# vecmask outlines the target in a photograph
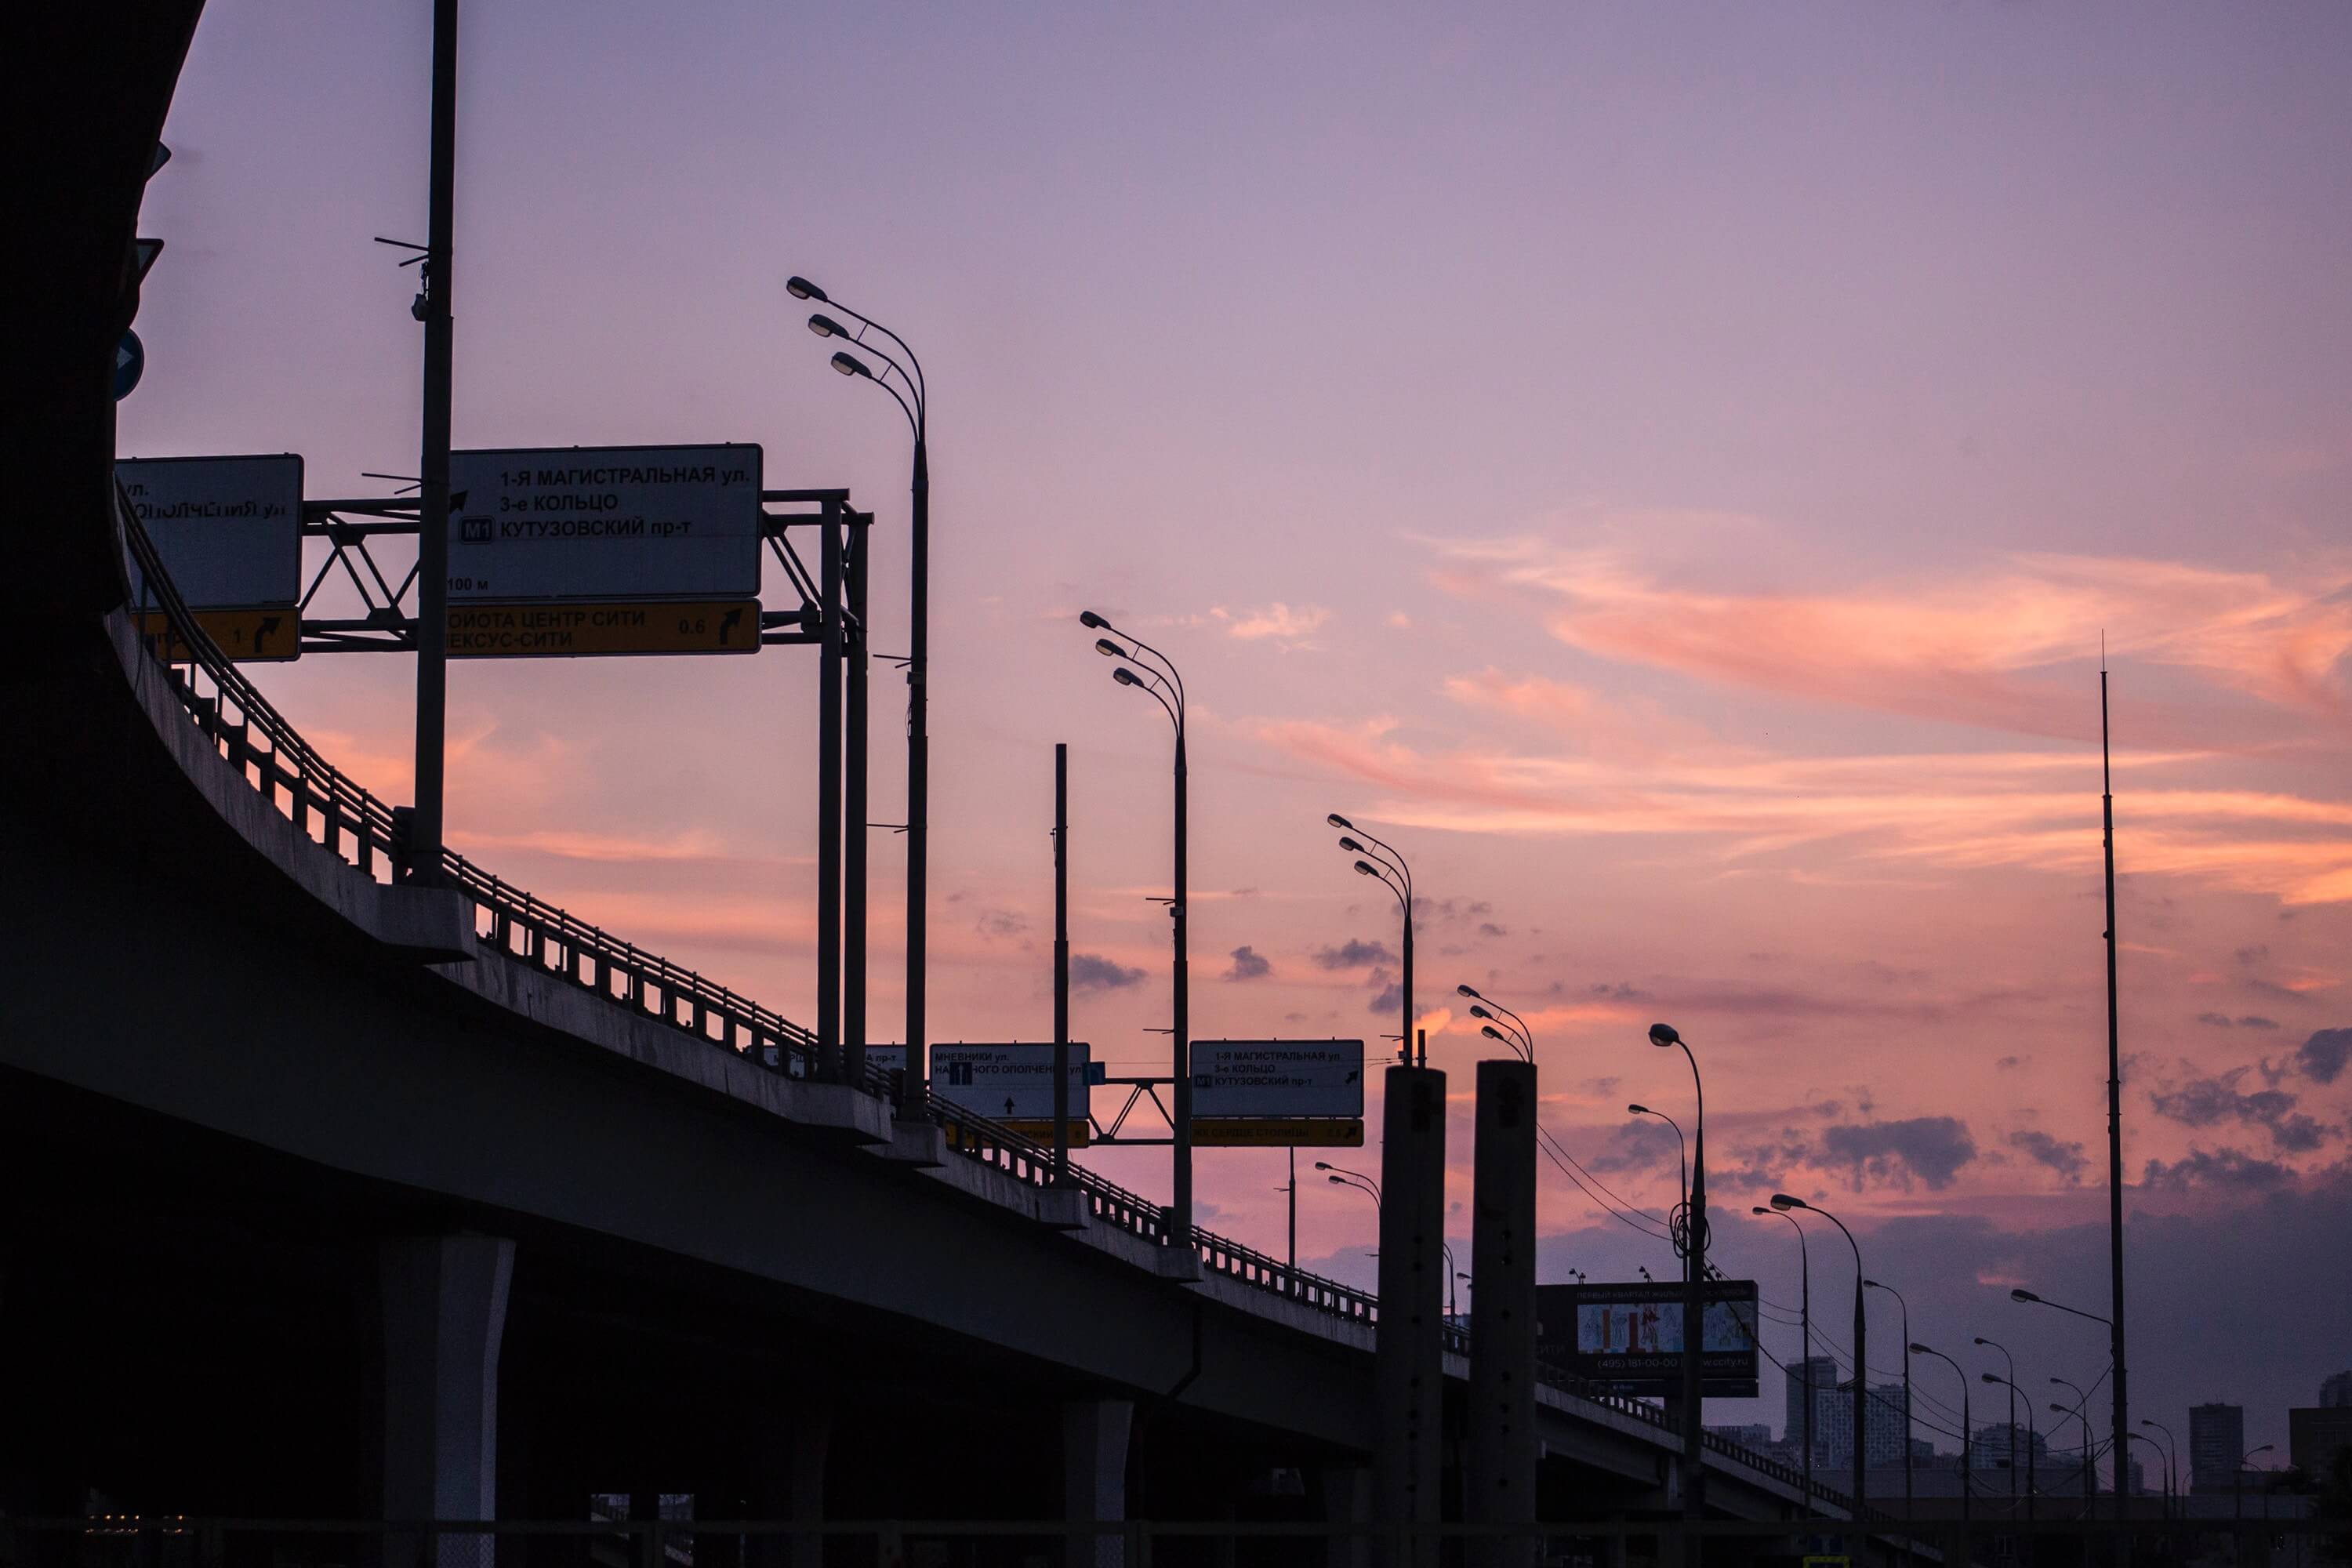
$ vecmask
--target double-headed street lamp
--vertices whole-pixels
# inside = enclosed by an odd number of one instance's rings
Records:
[[[1813,1503],[1814,1437],[1813,1434],[1815,1394],[1813,1381],[1810,1313],[1810,1279],[1809,1248],[1804,1226],[1791,1215],[1775,1208],[1757,1205],[1750,1209],[1754,1215],[1781,1217],[1796,1230],[1801,1250],[1801,1317],[1802,1342],[1801,1363],[1803,1393],[1802,1428],[1803,1507],[1810,1515]]]
[[[1144,641],[1120,630],[1097,613],[1087,609],[1078,618],[1086,628],[1119,633],[1133,649],[1107,637],[1096,639],[1096,651],[1118,661],[1112,672],[1115,682],[1150,696],[1162,707],[1173,726],[1173,896],[1169,904],[1172,926],[1172,1196],[1167,1226],[1171,1244],[1189,1248],[1193,1246],[1192,1216],[1192,1079],[1189,1068],[1189,973],[1187,923],[1188,876],[1188,826],[1185,693],[1179,671],[1168,657]]]
[[[1848,1241],[1857,1268],[1853,1301],[1853,1358],[1855,1384],[1853,1403],[1853,1499],[1858,1515],[1866,1500],[1866,1412],[1868,1365],[1866,1356],[1866,1321],[1864,1279],[1858,1243],[1851,1231],[1833,1215],[1790,1194],[1775,1194],[1769,1201],[1774,1208],[1785,1211],[1792,1209],[1818,1214],[1836,1226]]]
[[[1973,1429],[1970,1402],[1970,1388],[1965,1370],[1952,1358],[1923,1343],[1911,1342],[1906,1344],[1909,1352],[1927,1355],[1944,1362],[1953,1369],[1959,1380],[1963,1394],[1961,1475],[1961,1517],[1964,1526],[1970,1517],[1973,1489]]]
[[[1470,1016],[1483,1021],[1482,1036],[1504,1044],[1532,1065],[1535,1060],[1535,1047],[1531,1031],[1519,1016],[1499,1003],[1493,1001],[1465,983],[1456,986],[1457,994],[1471,1000]]]
[[[2007,1445],[2011,1497],[2013,1504],[2017,1495],[2017,1468],[2015,1448],[2016,1402],[2014,1383],[2010,1381],[2011,1390],[2007,1433]],[[2009,1372],[2009,1379],[2013,1380],[2014,1373],[2013,1358],[2006,1348],[1996,1342],[1978,1335],[1972,1342],[1979,1347],[1992,1348],[2002,1353]],[[1986,1373],[1986,1382],[2009,1380],[1995,1380]]]
[[[1911,1365],[1907,1320],[1907,1302],[1897,1289],[1874,1280],[1864,1279],[1864,1288],[1884,1290],[1896,1299],[1901,1314],[1902,1332],[1905,1352],[1903,1364],[1904,1414],[1905,1418],[1902,1447],[1905,1480],[1906,1521],[1913,1518],[1914,1492],[1912,1448],[1913,1416]]]
[[[2038,1445],[2038,1430],[2029,1394],[2024,1405],[2029,1433],[2026,1459],[2025,1516],[2030,1523],[2035,1516],[2035,1449]],[[2017,1395],[2021,1391],[2011,1378],[1987,1372],[1980,1374],[1981,1381],[1988,1384],[2004,1386],[2010,1388],[2012,1412],[2010,1442],[2013,1497],[2016,1465],[2014,1429],[2014,1414]]]
[[[902,1116],[920,1114],[927,1068],[926,1040],[928,781],[928,557],[929,484],[927,447],[927,388],[919,359],[902,338],[887,327],[837,301],[813,282],[795,274],[784,285],[793,298],[826,305],[859,324],[854,332],[823,311],[810,315],[807,326],[820,338],[843,339],[884,364],[878,375],[865,360],[843,349],[831,357],[832,367],[845,376],[866,379],[889,393],[908,417],[913,437],[910,544],[910,626],[907,677],[908,690],[907,795],[906,1067],[899,1079],[898,1109]],[[895,344],[907,360],[905,365],[865,335],[869,331]],[[894,373],[900,386],[889,384]]]
[[[1399,900],[1402,917],[1401,994],[1402,1017],[1400,1037],[1399,1065],[1415,1066],[1413,1045],[1413,889],[1411,871],[1400,852],[1337,813],[1327,814],[1327,824],[1343,831],[1338,844],[1343,851],[1360,857],[1352,863],[1356,872],[1380,879]],[[1425,1046],[1418,1065],[1426,1068]]]

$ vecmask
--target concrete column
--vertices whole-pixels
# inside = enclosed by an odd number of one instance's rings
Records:
[[[1470,1523],[1533,1525],[1537,1516],[1538,1436],[1535,1425],[1537,1069],[1529,1061],[1484,1059],[1477,1064],[1474,1159],[1469,1460],[1465,1514]],[[1470,1560],[1482,1568],[1532,1568],[1538,1542],[1531,1531],[1527,1536],[1475,1541]]]
[[[747,1542],[752,1568],[822,1568],[824,1538],[814,1530],[825,1522],[825,1479],[835,1415],[832,1400],[822,1394],[797,1397],[782,1420],[763,1429],[753,1488],[747,1502],[759,1520],[786,1520],[808,1532],[789,1534],[767,1533],[750,1537]]]
[[[1062,1408],[1064,1466],[1064,1516],[1071,1523],[1108,1523],[1126,1521],[1126,1479],[1134,1405],[1128,1399],[1066,1402]],[[1066,1561],[1069,1568],[1122,1568],[1125,1557],[1123,1534],[1073,1534],[1068,1535]]]
[[[1374,1502],[1376,1522],[1391,1525],[1434,1524],[1440,1521],[1444,1390],[1443,1363],[1445,1075],[1435,1069],[1394,1065],[1385,1071],[1379,1285],[1375,1377]],[[1437,1561],[1433,1536],[1404,1547],[1395,1534],[1376,1537],[1375,1561],[1386,1568],[1427,1568]]]
[[[1324,1521],[1328,1524],[1360,1528],[1370,1522],[1372,1472],[1370,1467],[1353,1464],[1330,1464],[1321,1468],[1319,1478]],[[1334,1534],[1327,1540],[1326,1568],[1369,1568],[1370,1540],[1366,1534]]]
[[[514,1250],[512,1241],[483,1235],[390,1239],[379,1247],[384,1359],[383,1517],[392,1521],[439,1520],[486,1521],[495,1518],[499,1365]],[[444,1539],[438,1558],[448,1568],[489,1568],[492,1543],[485,1538],[459,1537]]]

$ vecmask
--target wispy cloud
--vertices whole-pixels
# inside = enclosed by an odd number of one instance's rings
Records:
[[[2180,563],[2058,554],[2015,555],[1975,574],[1929,581],[1859,585],[1844,592],[1724,592],[1667,582],[1628,548],[1567,548],[1523,538],[1441,545],[1441,583],[1526,589],[1555,637],[1591,655],[1791,696],[2048,736],[2082,736],[2087,721],[2079,689],[2034,679],[2036,671],[2095,656],[2105,634],[2112,654],[2183,668],[2273,707],[2352,734],[2352,694],[2343,672],[2352,639],[2352,561],[2325,560],[2290,584],[2258,573],[2227,571]]]

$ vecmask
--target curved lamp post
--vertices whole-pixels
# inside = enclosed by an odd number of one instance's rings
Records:
[[[1673,1026],[1660,1022],[1650,1026],[1645,1036],[1654,1048],[1682,1048],[1694,1078],[1695,1111],[1690,1176],[1683,1243],[1685,1275],[1682,1426],[1685,1446],[1684,1519],[1694,1522],[1704,1519],[1704,1485],[1701,1360],[1704,1343],[1706,1259],[1707,1235],[1704,1180],[1704,1088],[1693,1051]]]
[[[2139,1425],[2162,1433],[2166,1443],[2160,1451],[2164,1454],[2166,1469],[2165,1500],[2168,1518],[2172,1510],[2177,1492],[2178,1468],[2177,1463],[2177,1441],[2167,1426],[2152,1420],[2143,1419]],[[2123,1482],[2119,1477],[2118,1490],[2122,1489]],[[2153,1441],[2143,1437],[2142,1441]]]
[[[1535,1060],[1535,1047],[1531,1031],[1520,1016],[1503,1005],[1486,997],[1466,984],[1456,985],[1457,994],[1473,1002],[1468,1010],[1472,1017],[1483,1020],[1482,1036],[1504,1044],[1532,1065]]]
[[[2233,1518],[2242,1521],[2242,1481],[2247,1461],[2259,1453],[2273,1451],[2275,1445],[2264,1444],[2248,1451],[2240,1457],[2233,1469],[2232,1488],[2233,1497]]]
[[[1172,1139],[1173,1194],[1168,1226],[1173,1245],[1192,1247],[1192,1076],[1189,1068],[1188,830],[1185,693],[1179,671],[1166,654],[1113,626],[1098,613],[1087,609],[1078,618],[1085,628],[1119,633],[1133,649],[1105,636],[1095,641],[1096,651],[1118,662],[1111,674],[1118,684],[1144,693],[1161,705],[1173,728],[1173,892],[1170,904],[1172,930]]]
[[[1810,1314],[1810,1280],[1809,1245],[1804,1226],[1791,1215],[1770,1206],[1756,1205],[1750,1211],[1755,1215],[1782,1217],[1797,1233],[1801,1249],[1801,1318],[1802,1340],[1803,1396],[1802,1415],[1803,1500],[1806,1511],[1810,1515],[1813,1502],[1814,1436],[1813,1431],[1815,1395],[1813,1381]]]
[[[1963,1395],[1961,1519],[1965,1527],[1970,1517],[1973,1490],[1973,1428],[1970,1401],[1970,1387],[1964,1369],[1952,1358],[1923,1343],[1912,1342],[1906,1345],[1911,1353],[1924,1354],[1942,1361],[1952,1367],[1959,1380]]]
[[[1343,831],[1338,843],[1342,851],[1360,857],[1352,863],[1356,872],[1380,879],[1399,900],[1402,918],[1402,1016],[1399,1063],[1410,1067],[1415,1065],[1413,1047],[1413,890],[1412,874],[1400,852],[1337,813],[1327,814],[1327,824]],[[1419,1065],[1426,1068],[1424,1046]]]
[[[843,376],[866,379],[890,394],[908,420],[913,437],[910,537],[910,626],[907,677],[908,690],[906,854],[906,1067],[899,1079],[898,1112],[903,1116],[920,1113],[927,1067],[926,1041],[928,785],[928,558],[929,484],[927,445],[927,387],[918,356],[895,331],[836,300],[804,277],[789,277],[785,288],[794,299],[824,304],[857,323],[855,332],[824,311],[812,314],[806,324],[819,338],[845,340],[886,366],[878,375],[865,360],[845,350],[834,353],[830,363]],[[894,344],[906,359],[905,366],[866,334],[869,331]]]
[[[1772,1206],[1784,1211],[1792,1209],[1819,1214],[1837,1226],[1848,1241],[1857,1268],[1853,1301],[1853,1321],[1855,1383],[1853,1403],[1853,1500],[1858,1511],[1866,1505],[1866,1409],[1868,1366],[1866,1355],[1866,1312],[1863,1267],[1857,1241],[1851,1231],[1833,1215],[1790,1194],[1775,1194],[1770,1200]]]
[[[1637,1103],[1627,1105],[1628,1114],[1654,1116],[1673,1128],[1677,1138],[1680,1164],[1678,1192],[1681,1206],[1683,1226],[1687,1226],[1689,1213],[1689,1177],[1686,1142],[1678,1122],[1665,1113]]]
[[[2095,1494],[2095,1475],[2092,1460],[2093,1434],[2087,1416],[2088,1392],[2065,1379],[2053,1376],[2050,1380],[2053,1384],[2065,1388],[2076,1394],[2078,1403],[2073,1407],[2053,1405],[2059,1413],[2073,1415],[2081,1423],[2083,1429],[2082,1466],[2085,1519],[2089,1519]]]
[[[2029,1438],[2026,1464],[2025,1516],[2030,1523],[2035,1518],[2035,1448],[2038,1443],[2038,1429],[2029,1394],[2025,1403]],[[2012,1412],[2016,1406],[2016,1396],[2021,1392],[2011,1378],[1987,1372],[1980,1374],[1981,1381],[1988,1384],[2005,1386],[2010,1388]],[[2011,1441],[2011,1467],[2013,1482],[2016,1468],[2012,1416]]]
[[[2017,1495],[2017,1460],[2014,1434],[2016,1405],[2014,1381],[2009,1383],[2011,1389],[2007,1440],[2010,1475],[2010,1492],[2013,1503]],[[1973,1343],[1979,1347],[1992,1348],[2003,1354],[2010,1379],[2013,1380],[2014,1373],[2013,1358],[2006,1348],[1996,1342],[1979,1336],[1974,1338]]]
[[[1903,1363],[1904,1414],[1903,1456],[1906,1523],[1913,1517],[1914,1493],[1912,1447],[1913,1418],[1910,1348],[1907,1320],[1907,1302],[1897,1289],[1874,1280],[1864,1279],[1864,1288],[1883,1290],[1895,1298],[1900,1310],[1905,1354]]]

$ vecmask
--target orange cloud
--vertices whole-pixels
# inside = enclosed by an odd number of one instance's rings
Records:
[[[1444,546],[1440,576],[1534,589],[1549,603],[1545,624],[1559,639],[1591,655],[1800,697],[2048,735],[2083,735],[2090,712],[2080,691],[2033,679],[2032,672],[2095,655],[2105,634],[2112,653],[2190,671],[2221,687],[2352,734],[2352,693],[2338,672],[2352,649],[2352,566],[2334,559],[2292,586],[2263,574],[2161,562],[2054,555],[2015,556],[1996,570],[1956,581],[1863,587],[1844,593],[1714,592],[1675,586],[1645,572],[1628,549],[1564,550],[1519,540]]]

